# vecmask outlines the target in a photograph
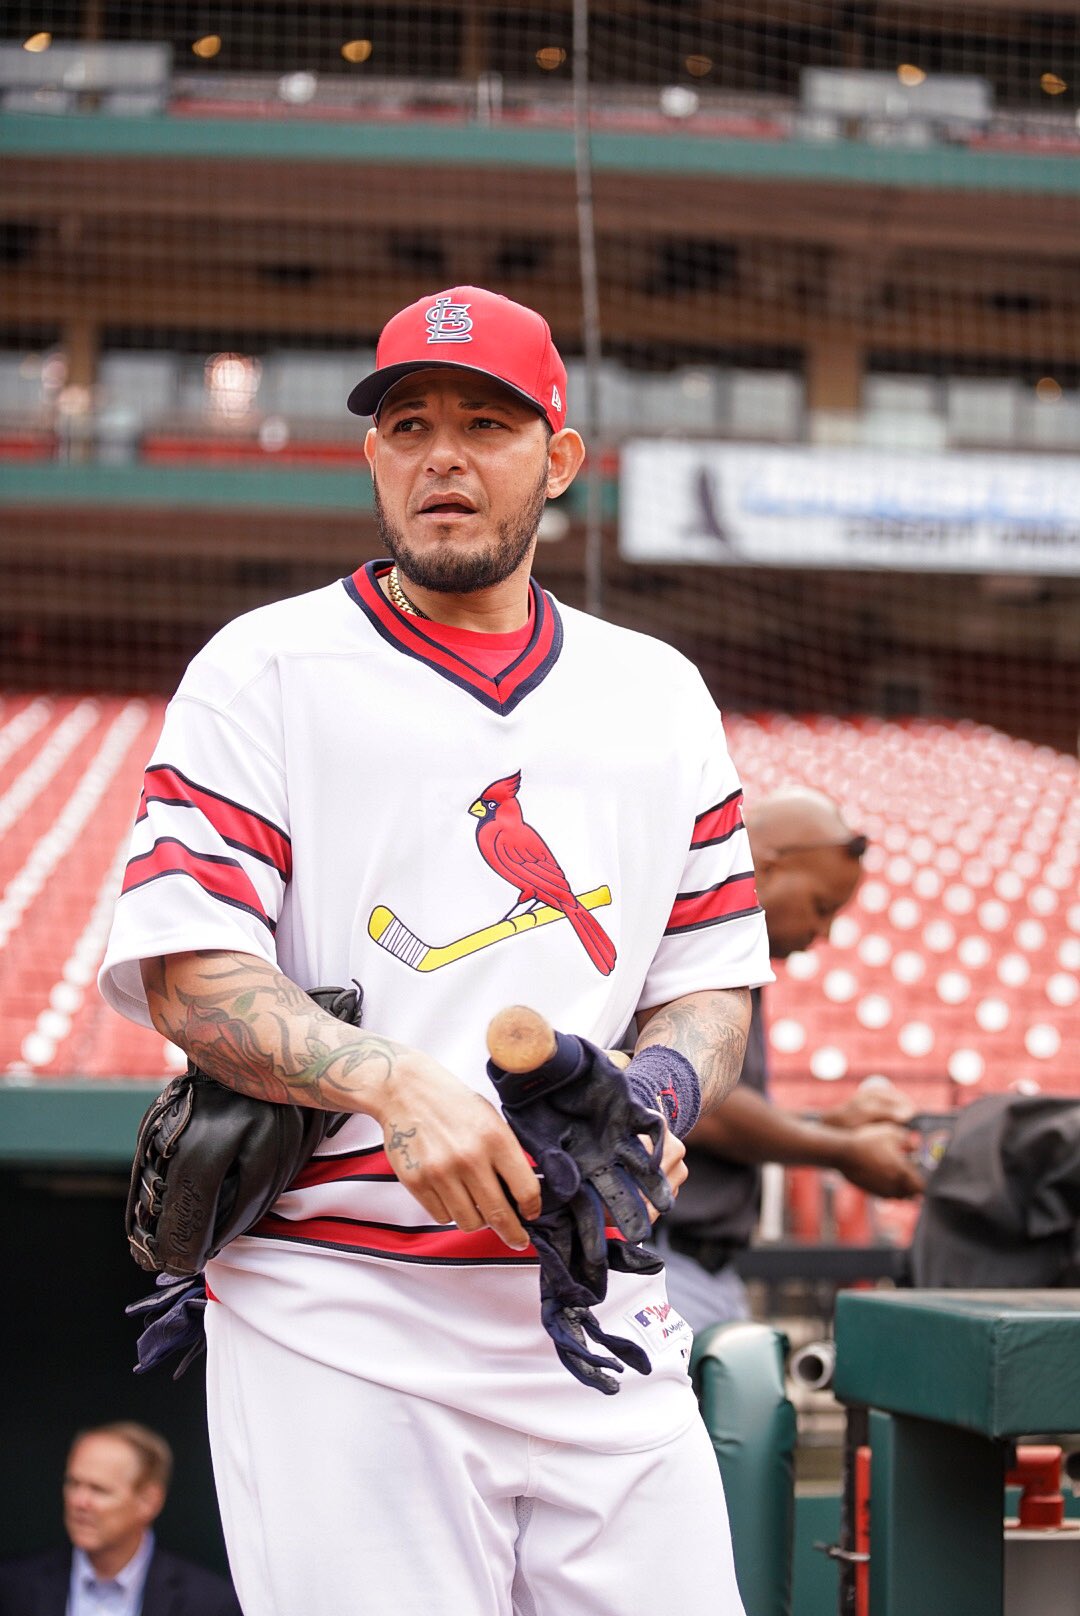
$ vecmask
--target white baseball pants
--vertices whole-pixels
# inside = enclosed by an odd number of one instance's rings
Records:
[[[725,1502],[715,1457],[701,1421],[664,1446],[617,1455],[533,1438],[427,1399],[376,1386],[296,1354],[255,1331],[222,1305],[207,1309],[209,1421],[217,1490],[234,1583],[246,1616],[744,1616],[735,1578]]]

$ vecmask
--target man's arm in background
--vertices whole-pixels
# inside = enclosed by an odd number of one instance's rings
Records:
[[[919,1138],[901,1124],[911,1115],[910,1104],[901,1097],[899,1104],[884,1094],[880,1102],[873,1102],[868,1095],[861,1106],[840,1107],[817,1122],[773,1105],[753,1089],[739,1085],[723,1102],[704,1112],[687,1137],[687,1144],[733,1161],[751,1164],[768,1162],[835,1168],[859,1187],[879,1196],[904,1197],[920,1193],[924,1179],[910,1158]]]

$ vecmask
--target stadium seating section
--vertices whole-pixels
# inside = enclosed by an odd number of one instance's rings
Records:
[[[1077,760],[977,725],[729,716],[729,740],[750,798],[786,781],[812,782],[833,792],[871,842],[857,899],[836,920],[829,944],[780,964],[770,996],[770,1038],[778,1097],[810,1108],[834,1100],[868,1075],[885,1074],[909,1088],[924,1109],[947,1109],[983,1092],[1013,1088],[1080,1094],[1080,902],[1077,898],[1080,826]],[[145,762],[162,720],[161,698],[29,695],[7,698],[0,707],[0,943],[0,994],[6,1010],[0,1030],[0,1071],[11,1078],[164,1078],[183,1064],[178,1049],[106,1010],[94,987]]]

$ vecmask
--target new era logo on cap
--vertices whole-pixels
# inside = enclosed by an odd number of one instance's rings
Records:
[[[354,388],[348,399],[349,410],[359,415],[377,415],[385,394],[403,377],[419,369],[450,368],[480,372],[500,382],[541,414],[556,432],[565,425],[566,372],[545,319],[535,311],[486,289],[464,286],[426,296],[395,315],[385,326],[378,344],[375,369]]]

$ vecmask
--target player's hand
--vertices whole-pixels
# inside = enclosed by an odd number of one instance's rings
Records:
[[[671,1194],[678,1195],[691,1172],[686,1164],[686,1146],[668,1126],[668,1118],[664,1117],[664,1140],[663,1149],[660,1153],[660,1171],[671,1186]],[[624,1048],[606,1050],[609,1059],[622,1071],[626,1071],[631,1059]],[[648,1222],[655,1223],[660,1214],[652,1202],[647,1201]],[[652,1152],[653,1142],[647,1134],[639,1133],[639,1138],[646,1150]]]
[[[671,1132],[664,1118],[664,1142],[661,1155],[660,1168],[669,1182],[673,1196],[677,1197],[679,1190],[688,1176],[688,1170],[685,1164],[685,1144]],[[626,1050],[610,1050],[605,1051],[610,1061],[624,1071],[632,1058]],[[646,1205],[650,1224],[654,1225],[661,1214],[652,1203],[647,1201]],[[644,1149],[651,1152],[653,1148],[652,1140],[645,1135],[637,1135]]]
[[[688,1177],[688,1169],[685,1162],[686,1148],[682,1140],[672,1133],[664,1118],[664,1141],[661,1156],[660,1167],[670,1185],[673,1197],[677,1197],[679,1190]],[[629,1065],[631,1057],[625,1050],[607,1050],[607,1056],[622,1070]],[[661,1214],[650,1202],[646,1202],[650,1223],[654,1225]],[[653,1147],[652,1142],[646,1135],[638,1135],[643,1147],[650,1152]]]
[[[924,1177],[911,1158],[920,1141],[917,1133],[890,1122],[877,1122],[852,1130],[845,1137],[837,1165],[844,1176],[861,1189],[881,1197],[902,1198],[920,1194],[924,1187]]]
[[[665,1120],[663,1144],[661,1156],[660,1167],[671,1188],[673,1197],[677,1197],[680,1189],[687,1179],[689,1171],[685,1161],[686,1149],[684,1142],[668,1128]],[[647,1206],[651,1224],[655,1224],[660,1214],[650,1201]],[[646,1136],[638,1135],[645,1149],[652,1150],[652,1141]]]
[[[417,1052],[406,1059],[399,1059],[386,1083],[377,1118],[383,1128],[386,1152],[394,1172],[438,1224],[452,1223],[468,1233],[488,1226],[513,1250],[525,1250],[530,1242],[520,1218],[536,1218],[542,1209],[538,1177],[505,1119],[489,1101],[472,1090],[434,1060]]]
[[[822,1113],[820,1121],[830,1126],[852,1129],[879,1122],[907,1124],[916,1113],[916,1107],[910,1098],[887,1078],[883,1076],[865,1080],[845,1102]]]

